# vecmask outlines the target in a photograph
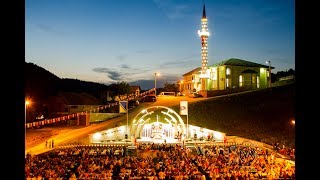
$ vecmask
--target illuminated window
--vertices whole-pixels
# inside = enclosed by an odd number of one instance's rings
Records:
[[[256,79],[255,75],[252,75],[252,83],[255,83]]]
[[[257,75],[257,88],[259,88],[259,77]]]
[[[226,75],[230,75],[230,69],[228,67],[226,70]]]
[[[243,83],[243,78],[241,74],[239,77],[239,87],[242,87]]]
[[[229,78],[226,78],[226,87],[229,87],[230,86],[229,82]]]
[[[213,68],[212,71],[212,78],[213,80],[217,80],[217,68]]]

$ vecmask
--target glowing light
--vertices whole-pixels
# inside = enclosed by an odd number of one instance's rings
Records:
[[[119,128],[120,132],[124,132],[125,130],[125,126],[123,126]]]
[[[291,122],[294,126],[295,124],[295,120],[292,120]]]
[[[206,73],[204,74],[200,74],[200,76],[198,77],[203,78],[210,78],[210,74]]]
[[[223,140],[224,138],[224,134],[220,132],[216,131],[215,132],[214,130],[213,135],[217,140]]]
[[[205,30],[200,30],[202,31],[198,30],[198,35],[201,36],[210,36],[210,33],[209,32]]]
[[[102,134],[98,132],[94,134],[93,137],[94,140],[101,140],[102,135],[100,135]]]

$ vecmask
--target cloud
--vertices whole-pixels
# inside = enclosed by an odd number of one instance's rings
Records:
[[[44,32],[52,33],[58,35],[62,35],[66,34],[64,32],[55,30],[53,27],[43,24],[36,24],[35,27],[40,30]]]
[[[152,52],[151,50],[137,50],[136,53],[141,54],[148,54]]]
[[[126,69],[130,69],[130,67],[128,65],[124,64],[120,65],[121,68]]]
[[[159,9],[163,11],[166,16],[170,19],[174,20],[175,19],[179,19],[184,18],[188,15],[190,15],[190,11],[192,8],[190,7],[190,3],[192,3],[193,2],[189,0],[189,4],[188,1],[187,0],[183,1],[183,3],[175,1],[174,1],[155,0],[154,1],[154,2]]]
[[[121,55],[119,55],[115,58],[119,61],[124,61],[127,57],[127,55],[123,54]]]
[[[161,68],[170,67],[182,67],[187,64],[192,64],[194,62],[194,58],[196,57],[200,57],[200,54],[194,54],[192,55],[180,58],[178,58],[174,60],[167,62],[164,63],[160,65]]]
[[[267,5],[262,7],[260,3],[253,3],[249,4],[241,3],[234,4],[234,2],[228,6],[222,8],[217,11],[215,11],[215,16],[214,14],[215,19],[219,21],[221,23],[231,25],[239,25],[240,27],[245,23],[248,28],[254,27],[258,27],[263,28],[267,26],[278,24],[281,22],[278,16],[281,11],[278,7],[268,7]],[[241,14],[241,16],[238,15]]]
[[[163,88],[165,83],[176,84],[179,79],[180,81],[181,77],[180,76],[174,75],[166,75],[164,79],[164,77],[158,77],[156,82],[157,82],[156,86],[158,87],[156,88]],[[154,79],[150,79],[152,80],[138,80],[129,82],[129,85],[137,85],[141,87],[141,89],[146,90],[148,90],[155,87],[155,83]]]
[[[115,81],[122,80],[122,75],[118,72],[114,70],[112,70],[108,68],[94,68],[93,71],[99,73],[103,73],[107,74],[107,75],[110,79]]]

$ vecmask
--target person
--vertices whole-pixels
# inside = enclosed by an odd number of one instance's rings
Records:
[[[52,148],[54,148],[54,140],[52,140]]]

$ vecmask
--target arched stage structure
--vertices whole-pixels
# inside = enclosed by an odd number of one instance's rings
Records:
[[[172,109],[164,106],[152,106],[143,110],[136,115],[128,126],[124,125],[109,129],[105,130],[89,135],[90,141],[92,143],[96,143],[123,142],[125,143],[130,142],[132,143],[137,142],[148,142],[161,143],[165,142],[170,143],[178,143],[184,141],[188,137],[193,140],[202,140],[211,137],[212,140],[219,141],[223,141],[225,134],[220,132],[193,125],[190,124],[186,125],[180,115]],[[126,138],[126,134],[128,135]]]
[[[182,135],[182,136],[186,136],[186,127],[184,122],[180,115],[170,108],[163,106],[152,106],[143,110],[135,116],[132,122],[130,129],[130,136],[135,138],[142,139],[155,139],[153,140],[162,139],[172,139],[177,138]]]

